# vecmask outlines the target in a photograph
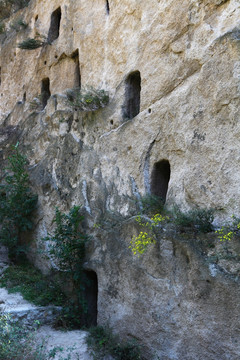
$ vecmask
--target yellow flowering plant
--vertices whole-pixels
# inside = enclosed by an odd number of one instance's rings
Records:
[[[222,242],[227,241],[231,241],[234,235],[234,232],[232,231],[226,231],[226,229],[223,225],[221,228],[221,229],[216,231],[216,232],[218,235],[219,240]]]
[[[238,219],[233,215],[232,216],[233,220],[233,224],[225,226],[222,226],[220,230],[216,230],[216,232],[218,235],[218,237],[221,242],[230,241],[233,239],[234,235],[236,235],[240,230],[240,220]]]
[[[143,254],[148,248],[150,245],[155,244],[157,239],[156,234],[156,230],[160,229],[160,225],[169,219],[167,216],[163,216],[160,214],[156,214],[150,219],[151,220],[146,222],[142,220],[141,215],[136,218],[137,223],[141,226],[149,229],[149,233],[146,231],[140,231],[140,232],[137,236],[133,236],[130,242],[130,246],[129,247],[134,255],[138,255],[139,256]]]

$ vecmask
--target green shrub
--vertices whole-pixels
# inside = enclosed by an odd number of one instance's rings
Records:
[[[43,46],[47,44],[47,42],[44,36],[38,35],[34,38],[28,38],[20,43],[18,44],[18,48],[26,50],[33,50]]]
[[[214,219],[214,217],[213,210],[199,209],[191,210],[185,213],[181,212],[181,210],[176,205],[173,210],[173,222],[181,228],[191,228],[195,230],[193,231],[197,231],[205,233],[210,232],[213,230],[212,223]]]
[[[37,204],[37,195],[32,195],[29,185],[29,177],[26,170],[27,160],[25,156],[20,153],[17,146],[15,146],[12,151],[12,155],[8,157],[8,165],[5,171],[3,181],[0,185],[0,240],[2,244],[8,247],[10,257],[17,257],[18,253],[24,249],[21,245],[21,237],[22,233],[32,229],[33,225],[32,218],[32,214]]]
[[[53,234],[48,236],[43,240],[48,241],[48,250],[50,255],[54,260],[59,270],[67,280],[72,282],[73,288],[73,296],[74,302],[66,308],[66,318],[68,313],[71,319],[74,320],[75,313],[79,315],[75,320],[76,326],[79,318],[79,323],[81,323],[83,315],[87,313],[87,307],[84,295],[85,285],[86,281],[83,269],[83,264],[85,257],[85,247],[89,237],[81,232],[79,230],[79,226],[84,217],[80,215],[80,206],[75,206],[70,209],[69,214],[62,214],[57,207],[54,221],[56,225],[56,227]]]
[[[72,90],[68,90],[67,94],[68,100],[70,105],[75,108],[84,111],[95,111],[106,106],[109,102],[109,94],[105,90],[101,90],[95,89],[91,87],[87,87],[89,88],[83,89],[77,88]]]
[[[105,358],[105,356],[109,355],[113,356],[115,360],[141,360],[145,359],[141,355],[140,346],[135,341],[121,342],[118,337],[119,336],[114,335],[110,329],[99,326],[95,327],[89,328],[89,335],[87,339],[88,345],[93,351],[94,360],[101,360]]]
[[[143,209],[143,213],[145,213],[149,215],[153,215],[158,213],[162,213],[164,209],[164,204],[161,198],[157,196],[150,194],[143,196],[141,200],[142,201]]]
[[[87,240],[87,236],[82,234],[79,230],[79,226],[80,222],[85,218],[80,215],[80,206],[75,206],[70,209],[69,214],[63,214],[57,207],[54,220],[56,227],[53,235],[49,235],[43,240],[50,241],[49,246],[49,252],[54,258],[57,261],[57,265],[60,271],[69,273],[72,277],[76,278],[76,274],[82,267],[85,255],[85,245]]]

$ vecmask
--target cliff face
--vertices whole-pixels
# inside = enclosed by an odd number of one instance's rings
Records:
[[[163,359],[238,359],[240,355],[239,340],[239,269],[234,271],[234,277],[218,270],[213,264],[207,264],[200,252],[191,245],[196,239],[187,240],[170,233],[143,258],[134,259],[128,248],[131,235],[137,232],[135,219],[126,222],[112,219],[107,229],[92,230],[94,224],[99,224],[107,213],[115,214],[119,217],[135,215],[140,205],[140,196],[150,192],[165,198],[167,207],[177,203],[184,211],[191,207],[216,209],[216,225],[233,214],[240,216],[239,160],[240,32],[239,21],[240,9],[239,0],[222,1],[215,0],[151,1],[132,0],[100,1],[31,1],[29,6],[12,15],[6,22],[7,33],[1,35],[1,162],[5,159],[9,144],[19,141],[30,162],[29,169],[33,186],[39,197],[39,207],[33,236],[37,243],[51,227],[55,206],[65,211],[74,205],[83,204],[86,211],[87,226],[93,233],[92,243],[89,247],[87,268],[95,271],[98,277],[98,324],[109,322],[117,332],[138,338],[146,344],[151,357],[155,353]],[[109,105],[97,111],[89,112],[75,111],[67,101],[66,89],[90,86],[108,91],[110,96]],[[17,44],[28,37],[32,38],[39,34],[45,36],[49,43],[32,51],[17,48]],[[29,27],[15,31],[11,26],[21,18]],[[35,262],[45,270],[47,264],[37,255]],[[33,98],[38,107],[32,108]]]
[[[239,116],[239,1],[183,1],[180,6],[176,2],[146,1],[121,1],[109,5],[109,14],[106,7],[106,1],[97,2],[51,1],[31,2],[28,8],[21,10],[10,19],[8,27],[21,17],[29,26],[17,32],[13,30],[2,36],[1,61],[1,113],[2,122],[18,102],[8,124],[17,125],[21,118],[27,119],[30,115],[29,104],[41,91],[42,79],[49,79],[49,87],[52,97],[44,112],[39,114],[46,128],[54,125],[50,119],[55,111],[66,111],[66,105],[61,105],[58,97],[68,88],[88,85],[109,90],[111,101],[107,109],[94,114],[76,114],[72,127],[66,130],[70,134],[76,134],[74,142],[81,141],[101,158],[101,166],[95,166],[102,171],[104,181],[114,183],[119,195],[131,193],[130,177],[134,179],[141,194],[149,190],[151,173],[154,163],[166,158],[170,162],[171,172],[167,196],[169,204],[176,202],[184,208],[195,206],[221,209],[226,215],[239,214],[237,200],[239,196],[238,178],[239,168],[238,160]],[[55,35],[51,25],[51,14],[60,7],[61,11],[58,37],[51,44],[32,51],[22,50],[16,47],[19,42],[38,33],[48,38]],[[140,108],[133,120],[126,121],[127,117],[132,117],[126,109],[126,97],[131,97],[125,89],[129,74],[137,71],[141,74]],[[39,151],[32,150],[36,153],[31,155],[32,166],[39,162]],[[44,153],[48,146],[47,140],[42,146]],[[81,171],[81,179],[88,176]],[[49,137],[54,134],[47,131]]]

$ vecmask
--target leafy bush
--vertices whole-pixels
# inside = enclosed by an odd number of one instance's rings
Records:
[[[80,206],[75,206],[70,209],[69,214],[62,214],[57,207],[54,221],[56,225],[56,227],[53,234],[48,236],[43,240],[48,241],[48,249],[50,256],[52,256],[58,268],[66,278],[68,282],[71,281],[73,286],[73,291],[74,303],[69,305],[68,309],[66,309],[73,321],[76,313],[78,316],[75,320],[81,322],[81,316],[88,311],[84,297],[85,284],[86,280],[83,270],[83,264],[85,256],[85,247],[89,237],[79,231],[79,226],[84,217],[80,215]]]
[[[87,87],[89,88],[83,89],[77,88],[72,90],[68,90],[67,94],[68,100],[70,105],[75,108],[84,111],[95,111],[106,106],[109,102],[109,94],[105,90],[101,90],[95,89],[91,87]]]
[[[149,214],[150,215],[158,213],[162,213],[164,208],[164,204],[161,198],[157,196],[150,194],[143,196],[141,200],[142,201],[143,209],[143,213]]]
[[[105,358],[105,356],[109,355],[113,356],[115,360],[141,360],[145,359],[141,355],[140,346],[135,342],[137,341],[120,342],[118,337],[115,335],[113,335],[110,329],[99,326],[95,327],[89,328],[89,335],[87,339],[88,346],[93,349],[93,355],[95,360],[101,360]]]
[[[213,230],[212,223],[214,219],[213,209],[208,210],[204,209],[199,209],[191,210],[185,213],[181,212],[179,208],[176,205],[173,210],[173,218],[174,223],[182,228],[191,228],[197,231],[205,233],[210,232]]]
[[[75,206],[70,209],[69,214],[63,214],[57,207],[54,220],[56,227],[53,235],[49,235],[43,240],[50,241],[49,246],[49,252],[54,258],[57,262],[57,265],[60,271],[68,272],[72,277],[76,278],[75,273],[78,273],[82,266],[85,255],[85,244],[87,240],[87,236],[80,233],[79,228],[79,224],[85,218],[79,214],[80,206]]]
[[[37,195],[32,195],[29,185],[29,177],[26,168],[27,160],[25,156],[20,153],[17,146],[15,146],[12,151],[12,155],[8,157],[8,165],[6,169],[3,181],[0,185],[0,240],[2,244],[8,247],[10,257],[17,257],[19,251],[21,251],[21,235],[22,233],[32,229],[33,224],[32,219],[32,213],[37,204]]]

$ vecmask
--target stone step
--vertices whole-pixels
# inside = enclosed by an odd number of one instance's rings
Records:
[[[50,325],[54,323],[58,315],[60,315],[61,307],[51,306],[41,307],[43,306],[36,306],[30,303],[23,299],[22,295],[18,293],[12,294],[8,293],[6,289],[0,287],[0,312],[9,313],[13,321],[21,321],[22,324],[26,326],[33,326],[38,323],[46,325]]]

